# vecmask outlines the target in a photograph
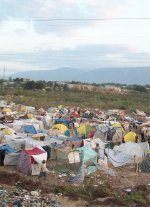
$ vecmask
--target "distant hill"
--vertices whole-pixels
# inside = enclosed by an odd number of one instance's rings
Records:
[[[94,70],[89,71],[85,71],[73,68],[67,67],[62,67],[64,68],[60,68],[51,70],[43,70],[31,71],[19,72],[13,75],[12,74],[12,78],[30,78],[35,81],[39,80],[52,81],[78,81],[90,83],[107,83],[114,82],[112,83],[132,84],[142,84],[140,85],[150,84],[150,67],[139,67],[131,68],[133,67],[123,68],[102,68]]]

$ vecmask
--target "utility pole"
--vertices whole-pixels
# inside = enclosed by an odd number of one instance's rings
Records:
[[[5,80],[5,72],[6,74],[5,64],[3,70],[2,80]]]

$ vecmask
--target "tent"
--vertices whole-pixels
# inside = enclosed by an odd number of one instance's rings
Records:
[[[63,124],[69,126],[70,123],[72,123],[72,121],[62,118],[58,119],[55,120],[55,124]]]
[[[13,149],[8,145],[7,144],[5,145],[0,146],[0,165],[4,165],[4,163],[5,155],[10,153],[14,153],[17,151]]]
[[[79,150],[80,155],[80,159],[83,164],[86,164],[87,168],[87,174],[89,174],[96,171],[97,159],[97,154],[92,148],[88,146],[83,146],[85,147],[77,148],[78,152]]]
[[[18,163],[17,167],[19,171],[27,175],[39,175],[40,171],[40,167],[43,160],[47,160],[47,153],[43,148],[39,147],[35,147],[35,148],[28,150],[26,150],[22,151],[19,157]]]
[[[37,134],[37,130],[35,129],[34,125],[26,125],[22,127],[24,128],[23,129],[24,133],[31,134]]]
[[[94,138],[100,138],[103,142],[112,141],[113,137],[116,132],[116,129],[107,124],[105,124],[97,126],[97,131],[95,133]]]
[[[31,113],[27,113],[27,115],[26,115],[28,119],[32,119],[33,118],[33,114]]]
[[[8,165],[12,166],[17,165],[20,154],[21,153],[8,153],[10,154],[5,154],[4,163],[4,165]]]
[[[135,132],[128,132],[124,137],[124,141],[127,142],[136,142],[136,141],[137,137],[136,139],[137,136]]]
[[[68,130],[66,129],[68,129],[66,125],[62,124],[56,124],[50,129],[54,129],[59,130],[64,132]]]
[[[83,125],[82,125],[77,129],[78,133],[81,133],[79,134],[83,135],[87,136],[90,132],[95,131],[95,128],[87,124]]]
[[[5,113],[10,112],[11,112],[13,111],[9,108],[5,108],[7,107],[3,108],[2,112],[7,112]]]
[[[15,133],[16,132],[12,129],[10,128],[6,128],[2,130],[5,135],[11,135]]]
[[[107,155],[110,162],[116,167],[120,166],[125,165],[128,163],[133,163],[134,161],[134,156],[140,157],[140,158],[144,157],[145,153],[149,150],[149,146],[148,142],[136,143],[132,142],[128,142],[126,143],[122,143],[121,145],[117,146],[114,147],[112,151],[112,149],[105,149],[105,151]]]

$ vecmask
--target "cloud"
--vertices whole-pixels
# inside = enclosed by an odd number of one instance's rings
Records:
[[[138,16],[138,12],[143,12],[140,9],[141,2],[138,0],[108,0],[52,0],[10,0],[0,0],[1,5],[0,12],[0,68],[5,62],[11,70],[15,70],[15,63],[18,70],[30,69],[31,67],[34,69],[38,67],[42,69],[43,66],[52,68],[55,67],[68,66],[84,68],[89,68],[113,66],[122,66],[123,64],[126,66],[147,65],[150,52],[149,43],[150,45],[150,30],[146,21],[94,21],[81,21],[77,20],[49,21],[14,21],[17,19],[32,20],[59,19],[71,19],[76,18],[80,19],[91,18],[109,18]],[[136,6],[136,10],[134,12],[134,6]],[[143,0],[146,4],[147,0]]]
[[[21,53],[0,55],[0,64],[2,69],[5,64],[7,71],[12,73],[17,71],[17,70],[21,71],[28,70],[45,70],[68,66],[70,67],[83,69],[86,70],[91,70],[96,68],[109,67],[115,67],[134,66],[132,67],[139,66],[148,66],[146,59],[150,58],[150,54],[146,53],[134,52],[128,48],[122,45],[118,45],[100,44],[99,45],[95,44],[96,45],[83,45],[73,49],[56,50],[48,49],[48,50],[22,54]],[[137,58],[141,58],[140,60]],[[16,68],[15,66],[16,63]]]

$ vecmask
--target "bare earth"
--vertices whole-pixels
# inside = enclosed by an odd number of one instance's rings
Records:
[[[97,170],[97,172],[88,176],[92,181],[92,184],[96,186],[96,184],[99,188],[103,182],[107,181],[114,190],[117,189],[131,188],[131,189],[141,185],[147,185],[150,181],[150,174],[146,173],[137,173],[136,174],[134,164],[126,166],[117,168],[113,168],[117,176],[113,177],[109,175],[108,175],[102,171]],[[52,171],[53,167],[49,167],[53,165],[53,161],[49,161],[47,164],[48,168],[53,172],[48,173],[46,180],[42,178],[41,180],[42,186],[48,186],[52,188],[55,186],[63,186],[68,184],[68,179],[70,179],[66,176],[62,177],[59,177],[59,174]],[[72,207],[76,207],[76,206],[80,207],[89,206],[87,201],[85,201],[79,198],[79,199],[72,200],[72,198],[66,197],[59,194],[56,195],[48,192],[47,195],[52,198],[57,199],[61,202],[63,207],[68,207],[66,206]],[[14,174],[14,173],[19,175],[24,179],[31,180],[35,182],[37,182],[37,176],[26,176],[18,172],[15,166],[0,166],[0,173],[3,172],[10,173]],[[0,185],[8,189],[12,186],[8,183],[4,183],[2,178],[1,180],[0,178]],[[79,184],[82,185],[84,184]]]

